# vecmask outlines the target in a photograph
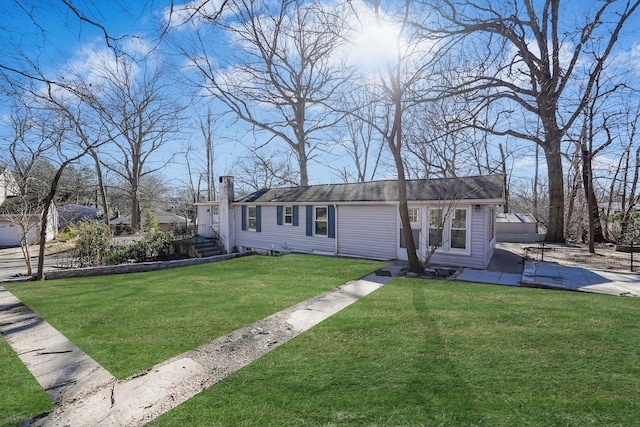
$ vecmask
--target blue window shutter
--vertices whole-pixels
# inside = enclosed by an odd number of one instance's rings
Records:
[[[261,206],[256,206],[256,232],[261,232]]]
[[[335,238],[336,231],[335,216],[335,206],[333,205],[328,205],[328,238]]]
[[[247,209],[245,205],[241,206],[241,229],[244,231],[248,230],[247,229]]]
[[[283,225],[283,206],[276,206],[277,214],[277,225]]]
[[[293,215],[292,221],[292,225],[295,226],[299,226],[299,206],[295,205],[292,208],[292,217]]]
[[[307,204],[306,209],[306,235],[308,236],[312,236],[313,234],[313,206]]]

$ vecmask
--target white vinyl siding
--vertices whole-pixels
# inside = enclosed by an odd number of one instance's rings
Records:
[[[338,205],[337,210],[337,227],[338,249],[340,254],[359,256],[380,259],[396,259],[397,231],[397,205]]]
[[[290,251],[309,252],[318,251],[332,253],[335,251],[335,239],[321,239],[311,238],[307,236],[305,231],[306,211],[304,205],[300,205],[299,212],[299,222],[300,226],[289,226],[285,227],[277,225],[277,207],[274,205],[261,205],[261,232],[257,233],[252,231],[242,231],[240,227],[236,227],[236,246],[255,249],[286,252]],[[241,224],[241,208],[233,209],[235,218],[236,224]]]
[[[306,212],[305,205],[299,205],[299,226],[282,227],[277,225],[277,210],[275,205],[261,205],[261,233],[243,231],[236,227],[235,246],[280,252],[308,252],[337,253],[341,255],[357,256],[376,259],[397,259],[399,240],[398,205],[363,205],[349,204],[336,206],[336,238],[332,239],[306,235]],[[468,247],[464,250],[444,250],[440,247],[431,259],[433,264],[438,264],[483,269],[487,264],[493,251],[491,244],[487,240],[489,223],[488,214],[489,208],[485,206],[477,213],[473,207],[460,206],[461,210],[466,208],[467,218]],[[420,212],[421,223],[427,228],[427,205],[422,205]],[[241,224],[241,208],[233,209],[236,224]],[[427,244],[423,238],[421,245]],[[313,214],[315,218],[315,208]]]

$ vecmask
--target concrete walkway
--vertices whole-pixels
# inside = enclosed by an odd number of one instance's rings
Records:
[[[526,261],[521,284],[524,286],[576,291],[624,296],[640,297],[640,274],[600,270],[593,270],[577,267],[566,267],[555,263],[531,261]]]
[[[633,273],[625,273],[610,271],[590,270],[578,267],[569,267],[549,262],[542,262],[527,260],[522,274],[510,273],[504,273],[497,271],[466,269],[455,278],[457,280],[480,283],[553,289],[607,294],[621,296],[631,296],[640,297],[640,275]]]
[[[372,274],[362,279],[350,282],[259,321],[164,362],[124,380],[116,379],[55,329],[16,299],[11,293],[0,287],[0,331],[18,355],[56,404],[56,408],[51,412],[26,424],[30,426],[140,426],[154,419],[274,349],[372,292],[392,279],[400,271],[400,266],[390,265],[383,275]]]

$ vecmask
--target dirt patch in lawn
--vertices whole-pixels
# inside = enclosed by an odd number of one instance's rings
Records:
[[[535,244],[530,246],[522,245],[528,249],[523,251],[529,258],[538,261],[552,262],[571,267],[580,267],[589,269],[618,271],[623,272],[631,272],[631,253],[617,252],[614,246],[603,244],[597,245],[594,253],[590,253],[587,244],[549,244],[539,245]],[[633,272],[640,272],[640,253],[633,253]]]

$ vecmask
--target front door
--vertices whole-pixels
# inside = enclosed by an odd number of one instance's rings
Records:
[[[409,206],[409,215],[414,243],[417,251],[418,257],[422,258],[421,248],[424,243],[423,241],[424,234],[422,231],[422,213],[425,210],[418,206]],[[398,213],[397,259],[408,261],[406,249],[405,240],[400,218]]]

